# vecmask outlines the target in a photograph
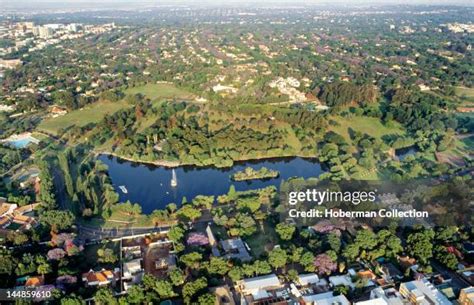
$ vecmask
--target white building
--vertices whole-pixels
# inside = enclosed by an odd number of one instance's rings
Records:
[[[370,299],[366,301],[356,302],[355,301],[354,305],[402,305],[408,303],[406,299],[404,299],[402,295],[394,288],[390,288],[385,290],[380,287],[372,290],[370,294]]]
[[[341,305],[350,305],[349,301],[343,294],[335,296],[334,297],[333,292],[328,292],[319,294],[311,295],[306,295],[302,297],[304,304],[309,305],[332,305],[336,304]]]
[[[448,305],[452,304],[443,294],[428,281],[425,279],[421,279],[423,280],[419,280],[403,283],[401,284],[399,290],[402,296],[408,299],[412,304],[419,305]]]
[[[257,295],[261,291],[268,289],[274,289],[281,288],[282,286],[281,282],[275,274],[270,274],[268,275],[251,278],[241,280],[237,282],[237,286],[243,295],[253,294]]]
[[[141,273],[142,271],[141,263],[141,259],[136,259],[132,260],[123,264],[123,278],[133,278],[137,273]]]
[[[298,276],[298,283],[302,286],[307,286],[313,284],[315,284],[319,282],[319,278],[317,274],[313,273],[308,273],[310,274],[302,274]]]

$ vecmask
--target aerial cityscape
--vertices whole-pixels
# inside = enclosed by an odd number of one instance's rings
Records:
[[[6,1],[0,7],[0,304],[94,304],[305,305],[474,305],[474,6],[469,1],[423,2],[313,1],[179,2],[138,1]]]

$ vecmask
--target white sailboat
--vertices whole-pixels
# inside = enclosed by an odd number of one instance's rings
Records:
[[[175,170],[173,168],[172,173],[171,186],[174,187],[178,186],[177,185],[177,178]]]
[[[119,186],[120,190],[125,194],[129,193],[128,192],[127,188],[123,185]]]

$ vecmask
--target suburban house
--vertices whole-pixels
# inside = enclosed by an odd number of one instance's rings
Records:
[[[130,261],[123,263],[123,274],[122,278],[125,291],[126,290],[127,290],[132,286],[140,283],[142,280],[144,274],[144,270],[142,267],[142,260],[143,259],[139,258],[138,259],[134,259]]]
[[[244,262],[249,261],[252,259],[252,258],[248,252],[244,243],[240,238],[234,238],[232,239],[224,240],[220,243],[224,253],[223,257],[227,259],[238,259]]]
[[[103,270],[95,272],[97,271],[90,270],[89,272],[85,273],[82,274],[82,281],[85,282],[86,286],[102,286],[107,285],[111,283],[115,280],[115,277],[113,272],[109,270],[101,269]]]

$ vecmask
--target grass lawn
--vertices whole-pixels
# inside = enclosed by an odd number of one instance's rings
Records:
[[[358,167],[360,170],[360,172],[351,176],[352,179],[361,180],[368,180],[373,181],[380,180],[380,178],[378,170],[375,168],[368,170],[359,166]]]
[[[405,133],[401,125],[397,122],[393,122],[393,127],[388,127],[383,124],[378,118],[353,116],[353,117],[338,117],[332,117],[332,119],[338,122],[340,126],[330,126],[329,130],[333,131],[339,134],[345,138],[349,142],[351,142],[350,138],[349,129],[351,128],[356,131],[364,133],[376,138],[380,138],[384,136],[391,135],[402,135]]]
[[[87,226],[113,229],[118,228],[128,229],[133,228],[148,227],[155,226],[151,218],[146,215],[131,216],[119,215],[113,213],[111,217],[107,220],[100,218],[93,218],[86,220],[82,220],[78,222]]]
[[[157,84],[148,84],[141,86],[134,87],[130,88],[125,91],[126,94],[135,94],[140,93],[144,95],[152,100],[164,99],[168,98],[187,99],[193,99],[194,95],[187,91],[183,89],[177,87],[171,84],[163,83]]]
[[[108,248],[113,250],[118,259],[120,255],[120,243],[111,241],[104,244],[97,244],[85,246],[84,250],[83,255],[86,259],[81,261],[80,266],[81,270],[88,270],[91,268],[96,268],[101,265],[98,261],[97,251],[102,248]]]
[[[97,123],[107,114],[113,113],[129,105],[124,102],[97,102],[80,109],[72,111],[62,116],[54,118],[47,118],[40,123],[37,130],[43,131],[57,135],[61,129],[65,129],[72,126],[84,126],[90,123]]]
[[[252,256],[257,258],[264,254],[268,252],[267,248],[271,249],[274,245],[278,244],[278,238],[273,228],[269,226],[269,225],[266,221],[264,224],[264,231],[261,230],[260,225],[258,225],[259,229],[255,234],[249,237],[245,238],[245,240],[251,249]]]
[[[464,96],[471,99],[474,99],[474,88],[460,87],[460,86],[455,88],[455,94],[460,97]]]

